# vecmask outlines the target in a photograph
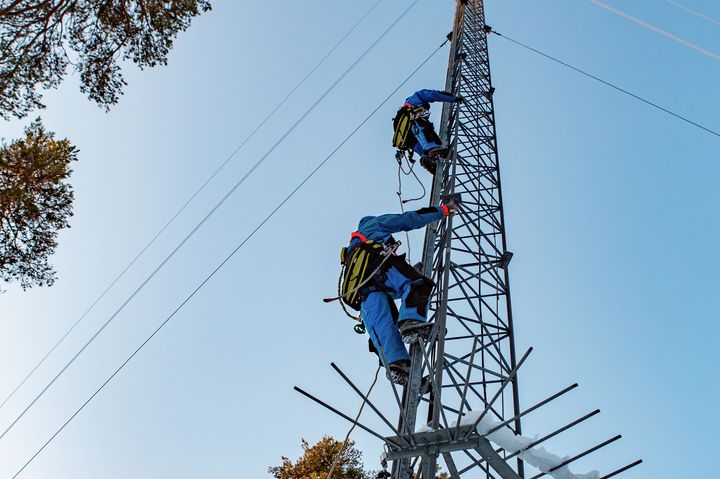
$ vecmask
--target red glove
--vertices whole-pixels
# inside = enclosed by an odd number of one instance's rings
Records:
[[[441,205],[440,207],[443,211],[443,215],[446,216],[456,214],[459,208],[458,204],[453,200],[448,200],[446,203]]]

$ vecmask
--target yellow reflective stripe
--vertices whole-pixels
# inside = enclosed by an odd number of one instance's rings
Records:
[[[393,139],[393,146],[400,147],[404,146],[406,140],[410,129],[410,120],[409,115],[404,115],[400,120]]]
[[[355,302],[359,296],[360,291],[354,291],[361,283],[367,279],[367,275],[376,273],[374,271],[370,272],[368,269],[375,254],[381,254],[384,248],[384,244],[374,241],[368,240],[352,252],[348,261],[346,261],[345,270],[341,287],[341,296],[347,303],[351,304]]]
[[[365,251],[362,251],[358,260],[358,263],[354,269],[357,273],[352,279],[351,283],[348,286],[348,290],[352,290],[356,288],[364,279],[364,274],[368,264],[369,256]],[[351,301],[354,301],[359,293],[359,291],[352,292]]]
[[[406,141],[409,129],[410,129],[410,122],[409,117],[406,116],[403,120],[401,127],[402,127],[400,131],[400,138],[399,140],[401,145],[404,145]]]
[[[362,272],[364,271],[364,267],[367,263],[368,255],[364,250],[356,250],[348,267],[343,287],[343,291],[352,291],[362,280]],[[357,291],[348,296],[344,296],[351,303],[357,295]]]

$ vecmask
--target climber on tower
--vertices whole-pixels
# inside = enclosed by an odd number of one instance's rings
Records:
[[[429,120],[429,110],[431,102],[455,102],[460,103],[464,101],[462,97],[453,95],[449,92],[423,89],[416,92],[406,99],[405,104],[398,111],[393,121],[394,132],[393,139],[393,146],[401,152],[411,150],[410,157],[412,157],[412,152],[416,152],[420,157],[420,164],[434,176],[437,164],[437,157],[447,154],[442,147],[442,142],[435,131],[433,124]]]
[[[341,253],[344,270],[342,280],[341,297],[344,303],[361,313],[362,320],[376,350],[380,352],[389,380],[402,385],[407,383],[410,365],[410,358],[402,339],[409,341],[426,335],[430,328],[427,322],[427,306],[434,283],[407,263],[404,255],[395,255],[398,244],[392,236],[393,233],[418,229],[457,211],[458,206],[454,198],[439,206],[423,208],[405,213],[363,217],[360,221],[356,232],[352,233],[350,243]],[[401,302],[397,319],[393,318],[391,302],[399,298]]]

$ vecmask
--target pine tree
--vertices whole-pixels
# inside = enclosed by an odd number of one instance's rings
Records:
[[[178,33],[187,29],[193,18],[212,8],[208,0],[0,0],[0,116],[7,119],[11,116],[24,117],[32,110],[43,107],[38,89],[57,88],[71,65],[79,74],[82,92],[105,109],[116,103],[125,83],[121,72],[120,61],[130,60],[141,68],[167,63],[167,56]]]
[[[56,248],[58,231],[69,226],[68,219],[72,216],[73,194],[72,188],[66,181],[71,174],[70,164],[77,159],[77,150],[67,139],[55,140],[52,132],[46,131],[38,117],[25,131],[25,137],[0,146],[0,279],[7,282],[19,281],[23,289],[36,285],[52,285],[57,274],[48,260]]]
[[[286,457],[281,457],[283,463],[279,466],[269,467],[268,472],[276,479],[327,479],[328,474],[344,443],[329,436],[324,436],[319,442],[312,446],[304,439],[300,440],[304,454],[294,463]],[[333,471],[332,479],[373,479],[380,476],[370,471],[365,471],[361,459],[363,454],[356,449],[354,441],[349,441]],[[449,474],[445,472],[440,472],[440,466],[436,465],[437,479],[449,479]]]
[[[319,442],[312,446],[303,438],[302,443],[303,455],[294,463],[286,457],[282,457],[282,462],[281,466],[269,467],[269,473],[276,479],[326,479],[330,470],[344,443],[336,440],[329,436],[325,436]],[[346,447],[342,453],[333,473],[333,479],[371,479],[370,473],[363,470],[363,465],[361,461],[362,453],[356,449],[354,441],[349,441]]]

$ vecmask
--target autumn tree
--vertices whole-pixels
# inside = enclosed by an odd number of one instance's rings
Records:
[[[340,456],[333,472],[333,479],[371,479],[371,474],[363,470],[361,459],[362,453],[356,449],[354,441],[350,441],[339,456],[344,442],[336,440],[326,435],[316,445],[310,446],[306,440],[302,439],[303,455],[294,463],[286,457],[282,457],[282,462],[281,466],[269,467],[269,473],[276,479],[327,479],[328,474],[335,460]]]
[[[69,226],[68,220],[72,213],[74,195],[71,187],[66,181],[71,174],[70,163],[76,160],[77,150],[67,139],[55,140],[53,133],[45,130],[38,118],[26,129],[24,138],[0,145],[0,279],[6,282],[19,281],[23,289],[36,285],[50,285],[56,280],[56,273],[48,260],[56,249],[58,231]]]
[[[105,110],[117,102],[125,83],[121,71],[120,62],[130,60],[141,68],[167,63],[167,56],[178,33],[187,29],[193,18],[211,9],[210,2],[206,0],[0,0],[0,115],[7,120],[11,116],[24,117],[32,110],[43,107],[39,90],[57,87],[71,66],[80,75],[81,91]]]

